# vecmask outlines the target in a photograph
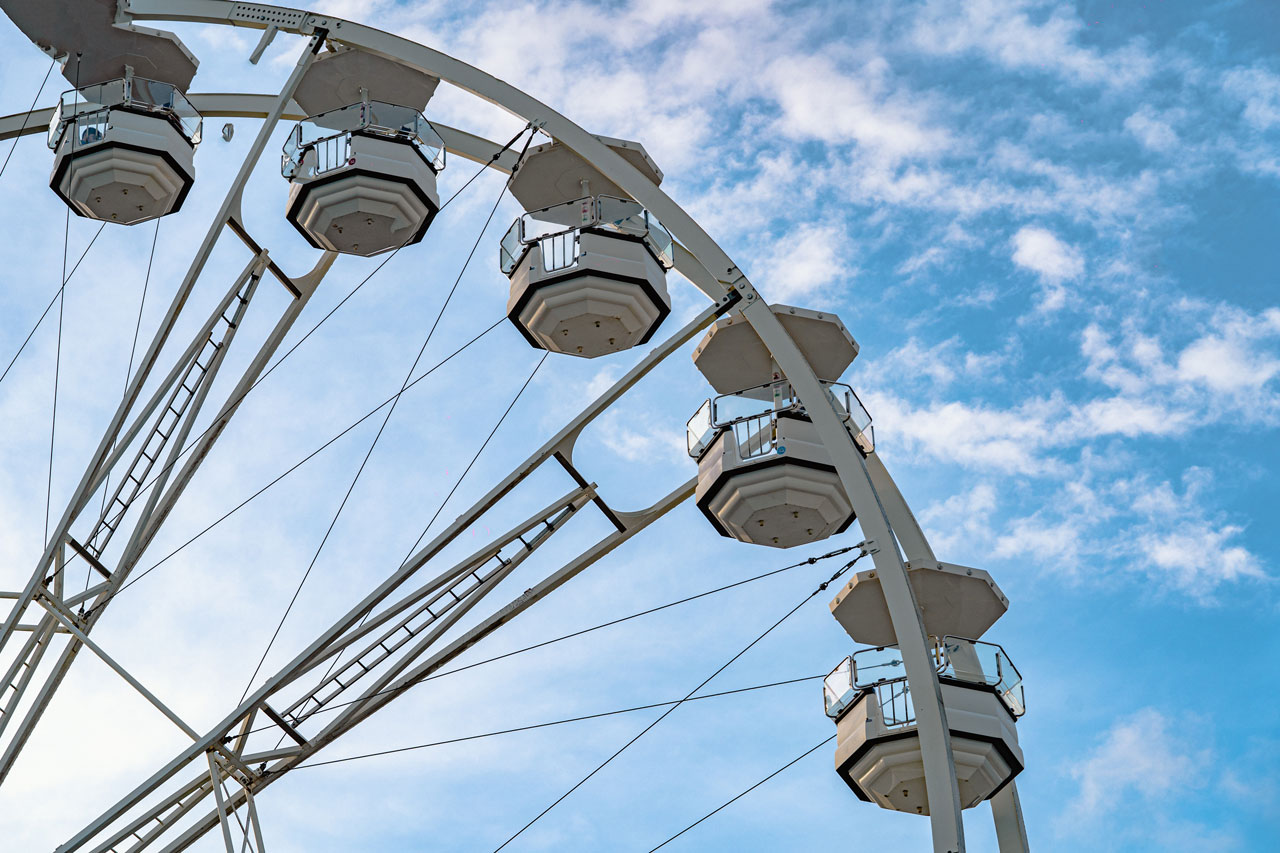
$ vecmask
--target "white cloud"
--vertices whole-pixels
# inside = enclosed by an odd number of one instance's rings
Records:
[[[1190,415],[1184,411],[1172,410],[1160,404],[1125,396],[1094,400],[1084,406],[1082,412],[1090,434],[1098,436],[1116,434],[1132,437],[1147,435],[1169,435],[1182,433],[1190,424]]]
[[[1152,589],[1211,606],[1226,585],[1271,582],[1262,559],[1243,542],[1244,529],[1213,509],[1212,474],[1195,466],[1183,472],[1180,485],[1140,475],[1121,480],[1100,466],[1093,455],[1084,451],[1072,467],[1054,473],[1060,481],[1034,500],[1035,510],[1025,514],[1023,492],[1033,484],[1006,477],[998,489],[986,482],[925,508],[919,515],[940,550],[988,553],[1004,560],[1050,566],[1056,580],[1070,579],[1077,583],[1101,583],[1127,572],[1144,576]],[[974,466],[990,475],[992,465]]]
[[[1231,338],[1210,335],[1198,339],[1181,352],[1177,364],[1179,376],[1186,381],[1199,382],[1218,392],[1234,392],[1250,389],[1257,389],[1269,382],[1280,370],[1280,361],[1268,353],[1258,351],[1239,337]]]
[[[998,504],[996,488],[989,483],[979,483],[967,491],[957,493],[939,502],[927,506],[919,515],[920,521],[926,530],[936,553],[948,555],[944,559],[960,561],[970,558],[965,553],[974,553],[983,548],[990,537],[991,520]]]
[[[581,399],[588,401],[595,400],[613,386],[621,375],[621,369],[614,365],[605,365],[594,374],[586,384]]]
[[[1154,110],[1147,107],[1143,107],[1125,119],[1124,126],[1143,146],[1154,151],[1169,151],[1179,144],[1178,135],[1168,123],[1157,116]]]
[[[1120,392],[1122,397],[1142,401],[1134,405],[1152,410],[1161,409],[1177,424],[1185,423],[1188,415],[1202,423],[1243,416],[1247,421],[1273,423],[1280,415],[1280,399],[1271,383],[1280,372],[1277,344],[1280,339],[1280,310],[1272,309],[1253,315],[1227,306],[1187,305],[1187,314],[1201,326],[1200,334],[1182,346],[1136,330],[1128,320],[1118,335],[1109,334],[1093,322],[1081,334],[1081,352],[1087,363],[1085,374]]]
[[[770,65],[762,74],[783,111],[776,130],[789,136],[819,139],[830,143],[853,142],[891,161],[910,155],[938,152],[947,145],[947,133],[928,126],[920,97],[903,97],[888,91],[889,68],[883,60],[874,60],[853,74],[844,73],[828,59],[812,57],[800,59],[793,56]]]
[[[1134,41],[1120,48],[1106,52],[1079,45],[1078,40],[1087,24],[1066,8],[1053,8],[1040,23],[1033,22],[1032,13],[1039,17],[1044,5],[1036,2],[1008,2],[1004,0],[971,0],[962,4],[935,0],[917,15],[911,37],[916,48],[929,54],[948,56],[976,54],[1005,69],[1053,73],[1076,84],[1101,85],[1117,88],[1136,85],[1151,73],[1153,61],[1140,42]]]
[[[1171,530],[1143,534],[1138,544],[1149,564],[1168,576],[1177,587],[1197,595],[1206,595],[1220,584],[1249,578],[1258,579],[1266,577],[1256,556],[1243,546],[1232,543],[1244,530],[1236,525],[1216,525],[1203,520],[1189,520],[1177,523]]]
[[[1257,66],[1232,69],[1223,76],[1223,89],[1244,105],[1243,119],[1258,130],[1267,130],[1280,123],[1280,76]]]
[[[653,463],[657,458],[682,463],[687,463],[687,446],[684,431],[673,427],[663,419],[654,417],[644,418],[625,418],[616,410],[600,418],[599,428],[594,434],[599,435],[599,441],[613,454],[628,461]]]
[[[960,378],[971,379],[981,377],[989,381],[999,380],[998,371],[1011,361],[1010,353],[1003,351],[981,353],[965,350],[959,336],[954,336],[928,347],[915,337],[911,337],[904,344],[872,362],[880,382],[911,382],[926,377],[934,388],[944,388]]]
[[[920,271],[940,264],[945,257],[945,252],[940,246],[930,246],[909,258],[900,264],[896,271],[900,275],[911,276]]]
[[[1223,74],[1207,65],[1199,71],[1207,82],[1193,85],[1192,71],[1174,70],[1172,47],[1153,54],[1133,40],[1119,50],[1093,45],[1120,43],[1115,37],[1092,40],[1088,24],[1066,5],[1049,3],[937,2],[889,22],[888,10],[860,8],[854,28],[839,32],[832,8],[792,4],[773,16],[766,0],[750,0],[727,8],[713,0],[659,0],[608,4],[535,0],[457,11],[436,0],[408,5],[384,0],[331,0],[325,7],[444,49],[532,93],[597,132],[642,139],[669,176],[666,186],[714,236],[738,255],[770,299],[841,299],[855,291],[866,317],[901,336],[892,345],[900,348],[878,362],[874,381],[883,383],[878,395],[869,396],[887,453],[902,447],[906,477],[930,477],[919,493],[946,495],[946,471],[965,468],[963,484],[978,483],[922,512],[941,555],[969,549],[977,566],[982,553],[1012,560],[1027,555],[1048,566],[1046,588],[1062,582],[1061,570],[1088,564],[1091,578],[1134,578],[1134,588],[1167,590],[1205,602],[1218,590],[1247,596],[1268,567],[1248,534],[1258,526],[1245,512],[1219,513],[1207,479],[1189,473],[1180,483],[1165,467],[1201,437],[1195,430],[1227,421],[1275,423],[1280,415],[1275,392],[1276,334],[1264,315],[1246,319],[1210,305],[1181,315],[1158,297],[1138,293],[1144,286],[1165,293],[1209,288],[1213,282],[1133,276],[1147,247],[1168,236],[1157,227],[1175,216],[1199,216],[1185,207],[1192,165],[1205,162],[1187,154],[1195,144],[1203,151],[1230,152],[1212,167],[1280,176],[1274,146],[1261,134],[1274,131],[1280,114],[1272,72],[1259,67]],[[134,594],[153,612],[155,602],[195,596],[188,608],[159,610],[171,614],[161,635],[200,645],[199,654],[153,658],[145,648],[122,646],[127,637],[104,635],[109,647],[171,673],[191,672],[173,660],[242,661],[260,651],[253,625],[277,618],[276,600],[286,600],[294,577],[287,571],[263,571],[263,566],[294,569],[289,557],[311,549],[310,529],[329,517],[333,483],[351,474],[336,470],[289,495],[287,518],[274,511],[255,512],[257,525],[221,541],[216,559],[191,560],[167,587],[159,572]],[[361,484],[386,490],[352,526],[376,535],[349,544],[352,554],[322,587],[308,587],[324,605],[346,609],[350,590],[338,586],[363,566],[373,573],[382,564],[367,552],[411,524],[416,527],[434,489],[444,492],[443,477],[474,449],[453,439],[477,440],[495,408],[461,409],[510,377],[513,365],[530,354],[525,348],[492,357],[506,375],[494,378],[477,367],[458,385],[432,391],[432,403],[414,416],[398,414],[393,429],[415,419],[415,441],[383,443],[378,452],[396,452],[390,482],[371,475]],[[1057,256],[1028,248],[1025,267],[1040,280],[1046,307],[1079,308],[1095,323],[1084,331],[1079,357],[1072,359],[1078,323],[1066,316],[1043,343],[1062,355],[1044,376],[1009,369],[1020,350],[990,340],[984,327],[968,326],[969,311],[939,334],[923,326],[940,306],[979,305],[991,307],[982,320],[1002,324],[1000,291],[966,266],[966,261],[1007,250],[999,235],[1008,222],[1034,222],[1057,246]],[[405,272],[396,298],[379,304],[382,316],[367,310],[357,335],[342,334],[338,365],[318,357],[304,375],[321,380],[300,388],[281,406],[297,423],[342,413],[347,404],[363,403],[348,385],[359,384],[362,362],[383,363],[396,341],[421,330],[388,323],[437,298],[439,290],[420,286],[419,275]],[[0,552],[9,556],[12,575],[24,581],[32,530],[38,531],[41,492],[46,433],[26,425],[47,424],[47,385],[14,375],[4,388],[5,414],[24,426],[0,468],[0,504],[9,514],[9,527],[0,528]],[[224,457],[213,457],[166,530],[174,537],[197,528],[226,509],[221,502],[252,484],[253,473],[273,473],[282,458],[290,457],[300,444],[281,436],[274,423],[256,422],[247,406],[237,445],[229,435]],[[629,470],[653,471],[659,461],[689,475],[680,426],[691,405],[661,403],[640,417],[604,425],[612,457],[632,461]],[[444,85],[432,105],[432,116],[494,138],[507,139],[521,122]],[[543,426],[567,404],[598,393],[625,367],[581,368],[574,385],[537,381],[521,405],[540,412]],[[938,280],[938,290],[921,299],[922,286],[909,295],[847,285],[854,258],[867,265],[866,281],[876,281],[881,247],[889,258],[911,257],[897,273]],[[158,689],[186,709],[193,702],[210,718],[226,703],[222,682],[243,681],[238,670],[215,685],[206,678],[189,685],[158,678]],[[242,54],[252,42],[233,36],[241,48],[224,57],[209,50],[202,80],[230,80],[227,90],[261,91],[263,80],[249,76]],[[98,387],[115,387],[115,373],[109,380],[65,396],[73,415],[59,421],[58,475],[82,461],[89,449],[61,444],[63,437],[98,421],[75,415],[76,400],[101,398]],[[208,608],[197,592],[216,586],[250,591],[225,601],[212,622],[229,627],[214,644],[179,623]],[[442,229],[488,205],[472,195],[453,205],[420,252],[418,271],[452,259],[454,245],[441,245]],[[23,253],[57,255],[47,215],[30,215],[24,202],[22,216],[10,217],[10,226],[32,229],[32,238],[9,241]],[[1084,274],[1086,256],[1091,277],[1123,282],[1115,306],[1067,297],[1069,283]],[[497,453],[514,465],[541,436],[512,422],[486,452],[481,468]],[[557,681],[549,691],[535,689],[548,672],[531,663],[526,699],[544,703],[549,717],[574,695]],[[137,756],[100,781],[104,799],[167,756]],[[154,744],[149,718],[130,730],[130,715],[119,709],[101,722],[132,749],[134,740]],[[202,177],[193,192],[216,185],[220,175],[229,175],[216,144],[200,149]],[[1155,157],[1156,169],[1132,162],[1133,145],[1115,145],[1127,133],[1154,151],[1177,145],[1177,162]],[[592,847],[579,828],[609,826],[606,816],[574,816],[575,826],[559,837],[559,847]],[[502,310],[480,287],[471,306],[454,301],[451,311],[471,311],[466,321],[482,315],[487,325]],[[48,787],[26,791],[37,799],[39,828],[76,821],[48,809]],[[392,743],[420,739],[421,719],[396,729],[381,721],[378,733]],[[705,539],[666,538],[666,531],[639,544],[647,558],[666,545],[676,550]],[[98,321],[92,333],[67,335],[74,349],[132,321],[131,313],[119,322]],[[25,313],[15,301],[31,282],[22,279],[6,291],[4,313],[16,323]],[[265,62],[292,63],[301,44],[281,37]],[[1156,88],[1141,85],[1153,67],[1158,56],[1160,74],[1175,73],[1184,85]],[[104,262],[97,266],[118,272],[101,280],[115,288],[125,279],[140,282],[142,271]],[[927,397],[918,400],[887,379],[920,378]],[[31,208],[50,194],[40,181],[47,164],[33,170]],[[170,243],[188,242],[179,216],[163,224]],[[698,562],[710,571],[750,557],[742,548],[725,558]],[[447,691],[442,700],[464,710],[489,706]],[[546,602],[556,616],[542,627],[560,628],[556,620],[576,620],[581,613],[556,610],[561,601]],[[1102,779],[1115,763],[1100,745],[1093,768]],[[1057,79],[1106,90],[1100,98],[1056,85]],[[63,700],[93,699],[96,682],[79,681],[81,692],[64,694]],[[291,617],[314,619],[292,636],[295,641],[328,621],[317,614]],[[478,774],[491,765],[470,752],[458,761]],[[21,146],[4,182],[24,180]],[[261,206],[261,219],[275,227],[282,223],[277,207]],[[471,477],[478,486],[505,468],[497,463]],[[33,89],[48,62],[32,51]],[[491,747],[501,765],[523,746]],[[1132,783],[1119,777],[1120,795],[1148,796]],[[1144,479],[1142,451],[1161,457]],[[652,583],[655,571],[631,571],[635,584]],[[529,749],[529,779],[538,779],[537,750]],[[17,842],[21,849],[49,847],[63,838],[42,839],[40,844]],[[483,280],[495,294],[506,283],[490,275]],[[51,351],[27,353],[41,364],[51,364]],[[268,231],[274,247],[296,237]],[[1130,325],[1114,319],[1123,313],[1145,315]],[[539,32],[538,51],[527,51],[529,32]],[[314,827],[299,826],[299,843],[305,846]],[[1201,844],[1203,834],[1188,833],[1182,845]],[[361,350],[358,343],[377,339],[386,346]],[[283,183],[273,177],[276,202],[282,203]],[[1159,446],[1140,443],[1145,436],[1164,436]],[[1083,103],[1090,126],[1086,128],[1075,113]],[[994,84],[990,92],[971,93],[988,79]],[[369,390],[384,378],[378,373],[359,390]],[[458,181],[463,172],[452,168],[444,180]],[[633,673],[627,682],[602,684],[607,691],[636,680]],[[334,272],[350,272],[355,265],[347,259]],[[584,452],[589,475],[600,467]],[[525,784],[530,798],[539,796],[539,785]],[[1205,146],[1203,132],[1224,140]],[[446,797],[439,802],[456,810],[458,799]],[[934,344],[954,329],[964,335]],[[615,565],[602,563],[599,573],[607,577]],[[145,248],[130,247],[135,258],[145,258]],[[4,43],[31,49],[20,37]],[[12,801],[8,813],[21,811],[23,801]],[[975,56],[986,64],[972,77]],[[62,730],[56,725],[42,732],[49,738]],[[102,733],[91,727],[83,729],[90,739]],[[1073,246],[1062,239],[1070,224]],[[195,212],[208,207],[194,202],[188,205]],[[692,374],[687,357],[678,366]],[[921,52],[937,57],[919,63]],[[499,796],[508,812],[516,806]],[[904,30],[913,44],[901,43]],[[281,653],[295,642],[281,642]]]
[[[1115,722],[1097,746],[1069,768],[1071,776],[1079,782],[1079,793],[1066,807],[1060,823],[1069,831],[1077,831],[1120,809],[1136,807],[1135,799],[1144,811],[1152,807],[1168,809],[1170,799],[1197,787],[1212,756],[1203,746],[1203,741],[1192,736],[1193,732],[1178,731],[1190,721],[1175,719],[1153,708],[1146,708]]]
[[[1060,431],[1065,424],[1066,403],[1060,398],[1027,400],[1009,409],[955,401],[942,402],[919,406],[897,395],[881,391],[869,391],[862,395],[880,430],[893,437],[894,443],[937,460],[988,471],[995,470],[1032,476],[1040,476],[1060,469],[1060,463],[1044,451],[1059,444]]]
[[[846,287],[856,272],[848,261],[848,237],[839,226],[832,225],[804,224],[774,241],[763,261],[758,264],[759,272],[753,275],[770,300],[786,302],[807,299],[838,280]]]
[[[1013,237],[1014,252],[1012,258],[1017,265],[1034,272],[1047,282],[1055,284],[1082,275],[1084,267],[1083,261],[1077,249],[1062,241],[1047,229],[1033,226],[1024,226]]]
[[[1038,517],[1027,517],[1013,520],[1007,527],[1007,531],[996,538],[995,547],[996,556],[1008,559],[1021,557],[1037,561],[1050,561],[1059,570],[1071,570],[1078,564],[1081,547],[1081,531],[1078,524],[1066,520],[1050,522]]]

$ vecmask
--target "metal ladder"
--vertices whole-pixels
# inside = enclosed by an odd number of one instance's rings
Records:
[[[301,724],[403,647],[435,624],[438,620],[489,580],[510,562],[499,554],[495,555],[469,572],[455,583],[413,610],[396,622],[350,661],[318,684],[285,710],[282,716],[295,727]]]
[[[235,310],[231,319],[226,316],[226,308],[221,312],[202,349],[191,361],[175,386],[166,404],[137,453],[124,478],[120,480],[84,546],[96,558],[100,558],[125,515],[143,489],[147,477],[207,376],[209,368],[228,336],[240,324],[248,304],[247,293],[254,283],[251,278],[234,297]]]

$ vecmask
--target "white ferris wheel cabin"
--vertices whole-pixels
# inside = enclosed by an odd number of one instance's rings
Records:
[[[990,801],[1002,853],[1026,853],[1027,841],[1013,779],[1025,766],[1014,723],[1025,709],[1021,677],[1001,647],[981,639],[1009,604],[987,572],[940,562],[876,451],[870,416],[842,377],[859,352],[853,336],[832,312],[771,304],[712,238],[659,187],[664,176],[640,143],[592,134],[527,94],[439,51],[350,21],[297,9],[219,0],[0,0],[0,6],[74,87],[37,116],[48,121],[52,188],[77,215],[127,227],[179,211],[193,183],[204,113],[262,119],[262,124],[125,395],[24,590],[0,594],[15,604],[0,633],[0,778],[3,782],[81,648],[89,648],[193,740],[190,745],[58,850],[180,849],[219,828],[229,849],[265,849],[254,795],[690,497],[717,533],[741,542],[785,549],[820,542],[859,523],[874,568],[856,574],[831,603],[832,614],[861,648],[844,659],[824,681],[825,710],[837,729],[836,771],[859,798],[892,810],[928,816],[936,853],[964,851],[962,811]],[[613,386],[206,733],[197,733],[88,636],[339,254],[375,256],[419,243],[442,207],[436,183],[449,154],[510,174],[507,188],[524,210],[499,242],[499,267],[511,284],[506,317],[534,348],[576,357],[603,358],[650,343],[671,311],[667,272],[674,269],[709,297],[711,305],[653,349]],[[704,329],[692,360],[716,393],[686,424],[697,475],[649,508],[617,511],[573,465],[573,446],[583,428]],[[142,25],[152,20],[246,27],[263,31],[250,63],[280,34],[303,37],[297,63],[277,96],[191,93],[198,61],[173,34]],[[284,216],[320,255],[309,273],[290,277],[244,226],[239,199],[281,121],[296,121],[284,142],[280,170],[290,184]],[[449,643],[442,635],[554,533],[589,505],[600,509],[617,529]],[[566,468],[578,487],[426,583],[417,573],[538,467],[551,459]],[[233,231],[250,253],[247,263],[148,399],[141,393],[223,229]],[[191,429],[254,295],[269,275],[293,295],[205,431],[192,438]],[[529,123],[523,152],[426,119],[428,104],[442,82],[491,102]],[[80,559],[103,580],[77,596],[65,590],[65,566]],[[29,134],[28,115],[0,119],[0,139]],[[109,482],[116,488],[99,513],[89,499]],[[331,674],[315,671],[350,650],[356,656]],[[266,748],[258,735],[263,719],[276,744]],[[243,813],[239,847],[231,835]],[[342,710],[322,724],[319,711]]]

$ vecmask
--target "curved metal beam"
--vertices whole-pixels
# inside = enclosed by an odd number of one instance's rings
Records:
[[[180,21],[277,29],[308,36],[323,32],[326,38],[391,59],[450,83],[527,120],[582,157],[659,218],[711,275],[693,281],[715,303],[736,291],[742,297],[741,310],[787,376],[808,412],[823,444],[831,451],[833,462],[859,518],[864,535],[877,546],[873,558],[882,583],[914,701],[922,747],[935,852],[958,853],[964,850],[963,826],[945,711],[920,615],[890,520],[866,463],[809,364],[767,304],[723,249],[676,203],[633,166],[584,129],[526,93],[455,58],[403,38],[339,18],[296,10],[218,0],[119,0],[121,19]],[[268,11],[276,23],[263,21]]]
[[[885,505],[885,509],[899,542],[909,561],[916,567],[923,565],[937,565],[937,559],[922,529],[906,501],[878,455],[874,451],[867,456],[866,463],[870,477]]]

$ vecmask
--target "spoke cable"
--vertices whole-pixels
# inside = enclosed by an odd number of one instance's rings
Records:
[[[401,562],[402,565],[413,555],[422,539],[443,510],[525,390],[545,361],[547,353],[541,359],[463,471]],[[510,185],[509,176],[483,225],[478,237],[467,258],[427,337],[429,341],[442,317],[444,310],[461,280],[494,216],[501,201]],[[507,150],[526,130],[529,134],[514,166],[511,177],[518,171],[536,132],[530,123],[512,138],[502,150]],[[321,680],[326,680],[342,659],[342,654],[337,654],[330,662]],[[481,174],[482,170],[474,175],[450,197],[449,201],[455,198]],[[361,615],[356,629],[363,626],[370,615],[370,610]],[[490,159],[490,164],[500,157],[501,151]]]
[[[278,359],[272,364],[234,401],[230,401],[227,405],[237,405],[300,347],[315,332],[356,294],[402,247],[398,247],[389,256],[385,258],[333,307]],[[168,463],[139,490],[139,496],[153,486],[162,475],[194,448],[200,439],[213,429],[215,425],[210,425],[185,447],[172,462]],[[441,205],[441,212],[468,186],[507,150],[513,145],[524,132],[523,129],[520,134],[513,138],[501,149],[490,158],[489,162],[482,166],[463,186]],[[394,395],[378,407],[378,409],[395,399]],[[4,377],[0,376],[0,382]],[[461,349],[454,353],[461,352]]]
[[[682,701],[694,701],[740,694],[753,691],[823,679],[826,675],[815,675],[744,687],[692,697],[686,700],[671,700],[560,719],[479,734],[349,756],[301,765],[294,769],[312,768],[423,749],[550,727],[571,723],[602,718],[678,704]]]
[[[653,853],[660,849],[730,805],[777,776],[809,755],[836,739],[836,735],[831,735],[826,738],[797,757],[768,775],[748,788],[653,848],[647,853]]]
[[[856,563],[870,552],[866,543],[862,542],[860,553],[836,572],[768,628],[749,643],[706,678],[681,700],[669,708],[581,779],[496,848],[494,853],[503,849],[584,784],[667,717],[708,683],[731,665],[801,608],[807,602],[818,595]]]
[[[157,217],[139,306],[128,364],[124,376],[124,386],[122,390],[122,402],[127,394],[138,342],[141,324],[158,238],[159,225],[163,217]],[[101,505],[99,513],[100,518],[105,516],[110,483],[110,471],[104,479]],[[91,580],[91,567],[86,566],[86,575],[84,589],[87,590]]]
[[[59,290],[58,303],[59,308],[56,341],[54,377],[48,464],[46,502],[44,518],[44,531],[42,540],[47,548],[48,542],[48,532],[52,490],[52,477],[54,461],[54,448],[56,433],[57,407],[59,383],[64,307],[64,292],[66,281],[66,271],[69,235],[69,222],[70,208],[67,207],[64,228],[64,246],[61,275],[62,285]]]
[[[0,176],[4,172],[16,148],[18,141],[22,135],[22,131],[26,130],[28,121],[34,109],[56,63],[56,59],[51,62],[33,100],[29,109],[25,115],[21,127],[15,135],[13,143],[2,165],[0,165]]]
[[[313,715],[329,712],[379,696],[403,692],[418,684],[455,674],[542,648],[570,639],[722,592],[782,573],[856,550],[858,546],[848,546],[792,564],[628,615],[518,649],[448,670],[431,674],[399,686],[390,687],[364,697],[329,705],[314,711]],[[246,735],[278,727],[274,723],[250,730]],[[228,742],[238,736],[229,736]]]
[[[420,535],[418,542],[430,527],[485,449],[546,360],[550,352],[544,354],[483,442],[436,511],[431,520]],[[341,660],[342,654],[334,656],[321,679],[321,683],[326,680]],[[372,611],[365,611],[355,629],[362,627]],[[417,546],[416,542],[410,553],[410,557]],[[376,696],[390,691],[379,691]],[[286,735],[282,734],[280,743]],[[402,565],[408,558],[401,561]]]
[[[0,375],[0,383],[5,379],[31,339],[34,335],[53,306],[63,294],[66,285],[74,275],[83,260],[106,225],[105,221],[98,229],[62,284],[54,294],[38,320],[4,370]]]
[[[248,681],[240,698],[241,703],[249,692],[302,590],[313,570],[338,521],[400,401],[400,397],[408,385],[463,278],[507,190],[509,179],[503,186],[478,234],[476,239],[404,378],[399,392],[387,411],[383,421],[368,448],[294,592],[260,659]],[[535,133],[530,132],[520,159],[522,159]],[[396,254],[406,241],[388,259]],[[523,386],[516,398],[524,391]],[[523,129],[516,138],[524,134]]]
[[[500,851],[685,702],[726,696],[825,678],[822,674],[695,696],[693,695],[794,614],[811,598],[819,594],[867,553],[865,550],[682,698],[428,743],[317,762],[300,766],[312,768],[589,720],[667,706],[667,710],[497,848]],[[329,537],[403,393],[501,324],[501,319],[414,380],[412,377],[503,196],[500,194],[399,391],[346,428],[178,548],[124,585],[119,594],[386,406],[390,407],[246,688],[247,693]],[[65,215],[62,284],[1,375],[0,383],[8,374],[56,301],[59,305],[46,506],[45,539],[48,534],[66,286],[106,225],[102,224],[68,274],[69,209]],[[397,692],[422,682],[474,668],[743,585],[841,554],[861,546],[852,546],[656,607],[376,693]],[[544,354],[410,549],[410,556],[424,537],[543,364],[548,354]],[[648,851],[654,853],[832,741],[833,734]],[[398,247],[262,374],[241,396],[242,399],[278,367],[404,247]],[[126,388],[136,354],[137,341],[158,239],[159,220],[154,235],[135,328],[126,378]],[[530,128],[522,129],[440,206],[441,211],[455,199]],[[21,130],[24,130],[56,63],[52,62],[23,120]],[[22,132],[17,135],[0,169],[4,174]],[[323,709],[324,712],[355,703],[346,702]],[[525,144],[526,151],[534,133]]]
[[[230,510],[145,570],[130,578],[114,595],[118,595],[151,572],[166,562],[262,494],[370,418],[401,395],[431,375],[438,369],[500,325],[503,320],[499,320],[469,340],[449,355],[417,377],[403,390],[385,400],[353,422],[266,484],[254,492]]]
[[[309,460],[386,405],[397,399],[399,395],[395,395],[380,404],[291,468],[248,498],[217,521],[178,548],[160,561],[126,583],[118,590],[97,606],[103,606],[117,595],[191,543],[202,536],[219,523],[304,463]],[[238,398],[228,401],[227,406],[236,406],[278,367],[349,300],[402,248],[398,247],[371,271],[328,312],[278,359],[265,370]],[[192,440],[170,461],[166,462],[156,474],[143,486],[138,491],[139,497],[155,485],[158,481],[164,475],[185,456],[198,446],[199,441],[217,426],[216,420]],[[461,192],[482,174],[532,126],[528,125],[489,158],[490,159],[441,205],[441,211],[459,196]],[[402,392],[423,379],[477,340],[501,324],[500,320],[465,344],[449,356],[408,385]],[[0,375],[0,382],[8,372],[7,367],[4,375]],[[99,229],[100,234],[104,223]],[[13,360],[18,359],[16,354]],[[46,314],[50,308],[46,308]],[[20,347],[18,355],[22,351]],[[8,367],[12,367],[12,361]]]
[[[43,541],[48,548],[48,532],[52,490],[52,477],[54,462],[54,450],[56,434],[57,406],[60,372],[61,348],[62,341],[65,297],[65,288],[67,280],[67,263],[69,248],[69,226],[71,209],[69,205],[65,209],[64,230],[64,242],[61,273],[61,281],[58,296],[58,318],[51,418],[48,471]],[[77,53],[75,93],[73,100],[73,118],[78,105],[81,59],[81,54]],[[74,154],[76,138],[73,125],[73,132],[71,140],[71,150]]]

